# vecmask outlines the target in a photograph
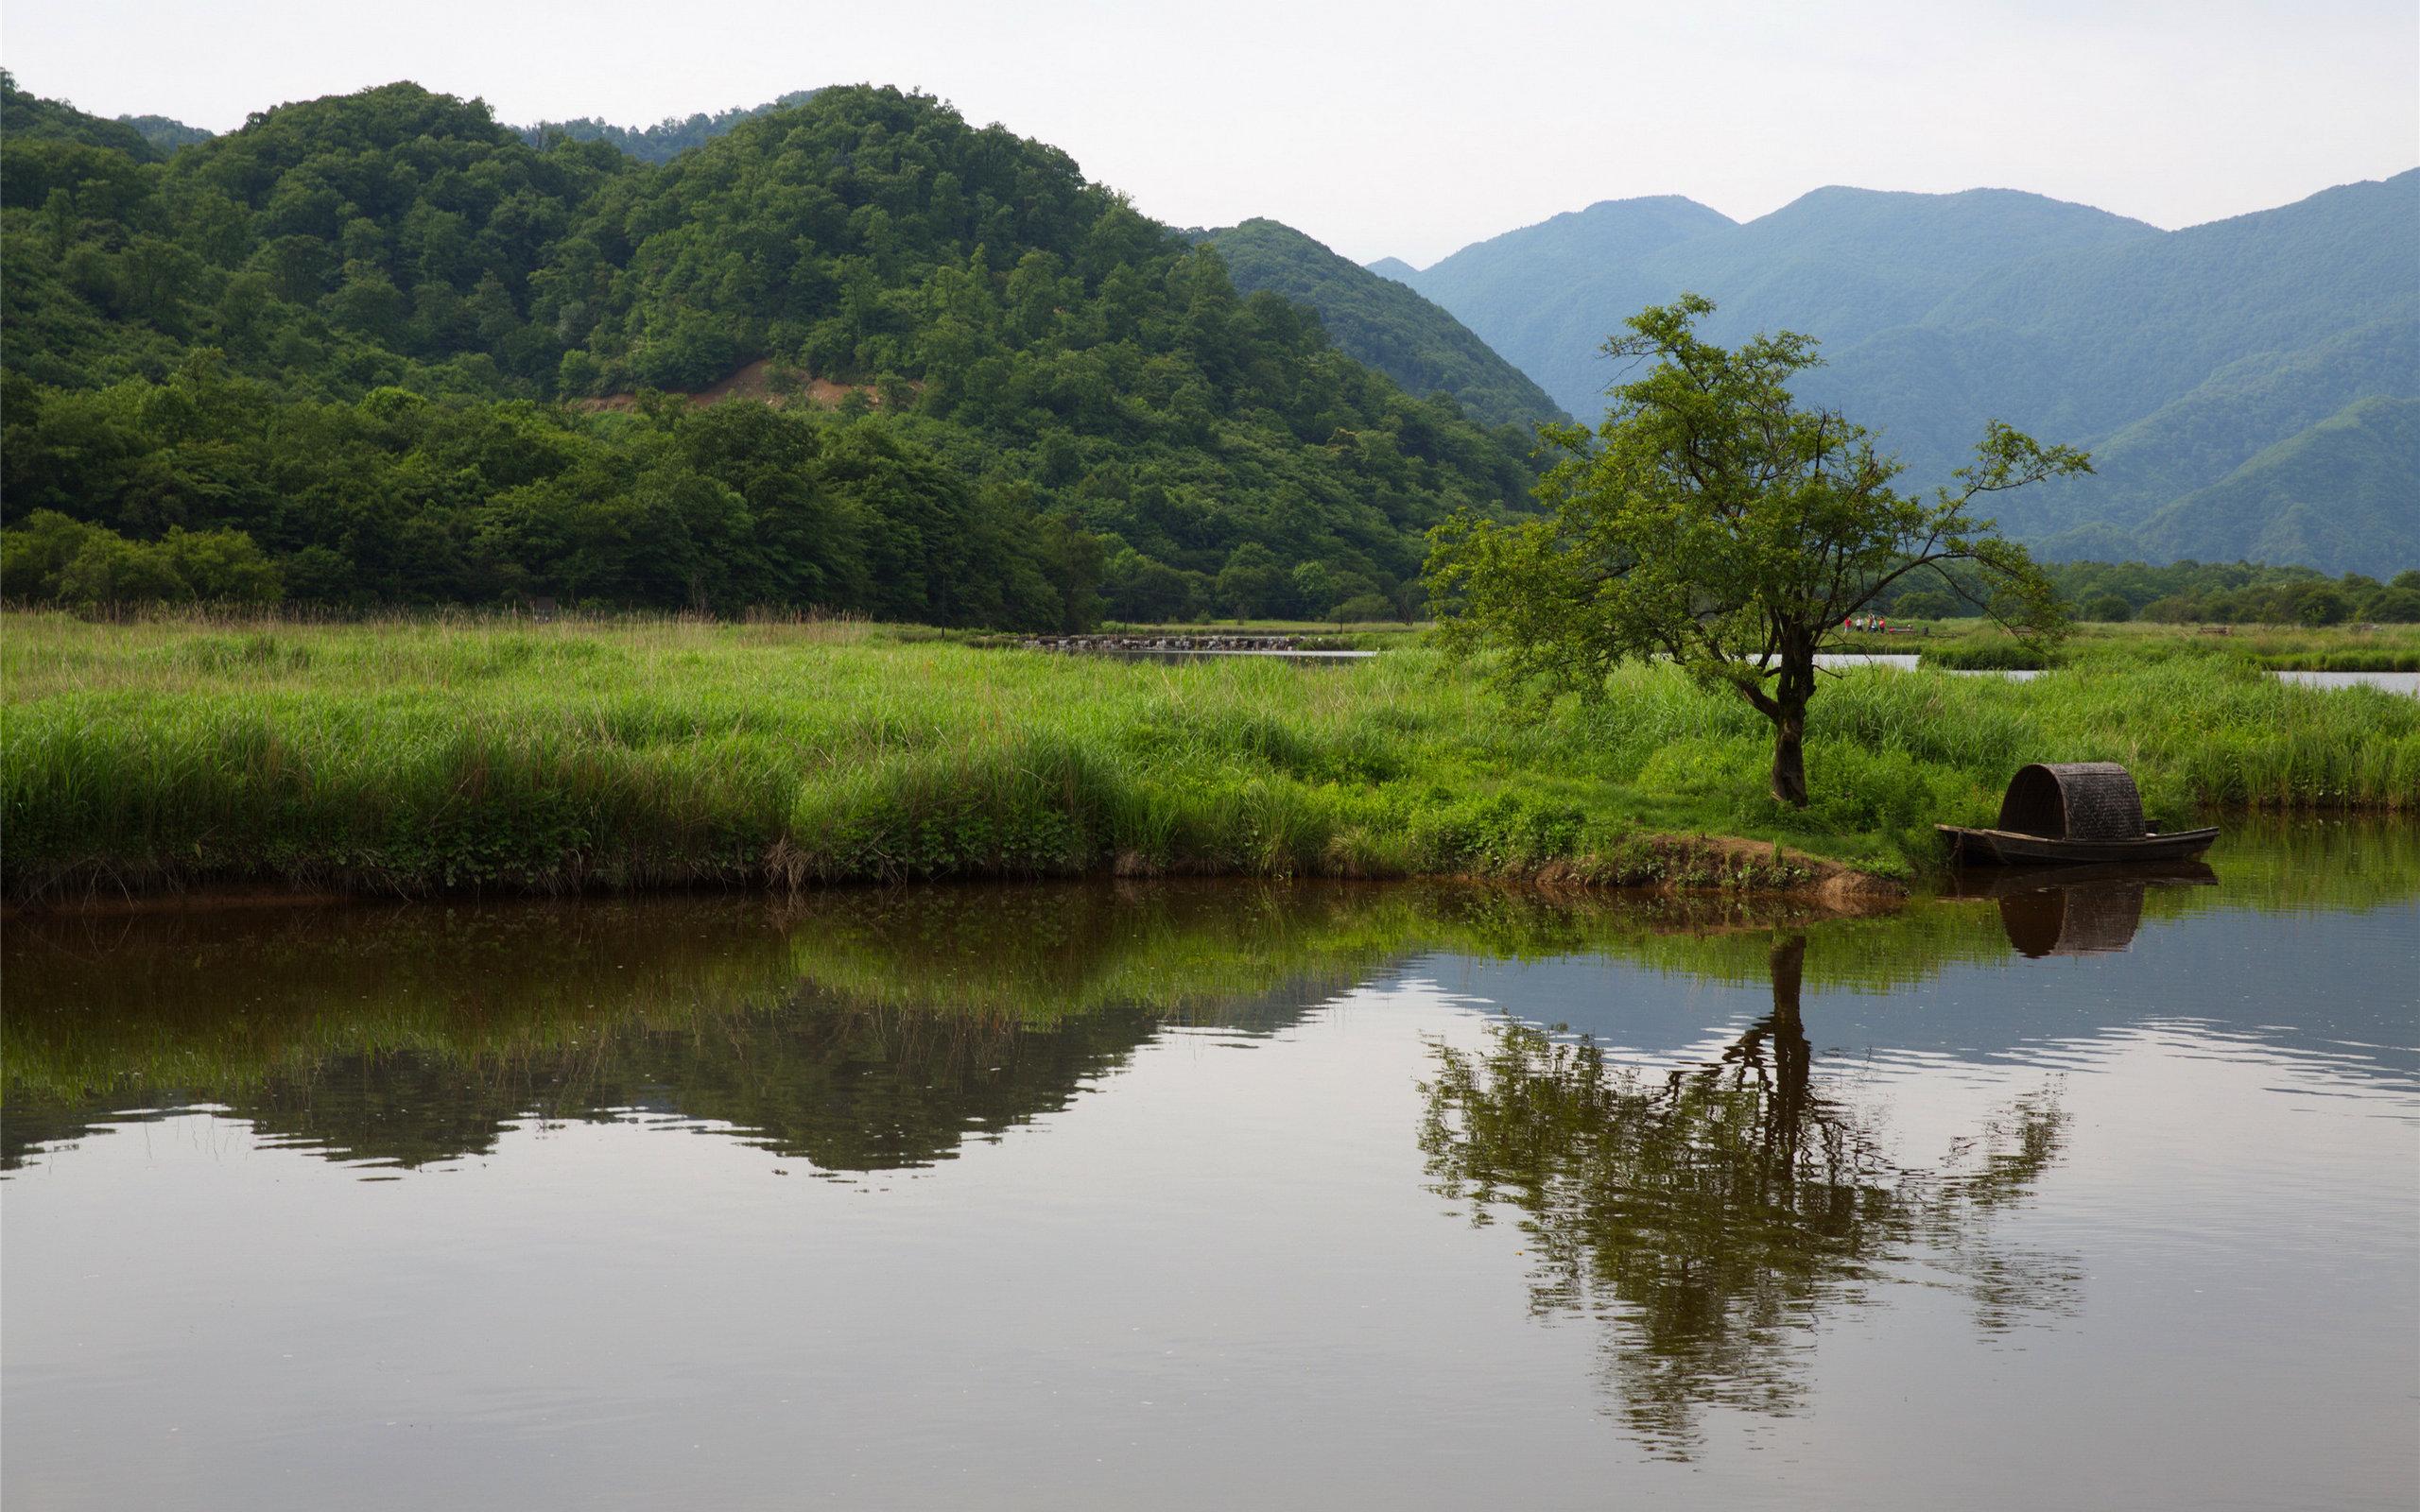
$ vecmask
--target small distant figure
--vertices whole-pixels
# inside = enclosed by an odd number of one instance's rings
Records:
[[[531,599],[531,610],[533,618],[537,623],[551,623],[557,616],[557,601],[551,596],[539,596]]]

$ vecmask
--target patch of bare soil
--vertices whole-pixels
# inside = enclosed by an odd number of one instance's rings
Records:
[[[882,398],[873,385],[848,385],[786,369],[786,384],[770,358],[751,362],[720,381],[692,393],[667,395],[683,398],[696,404],[711,404],[735,399],[751,400],[778,407],[804,402],[824,408],[835,408],[851,393],[861,394],[873,408],[882,408]],[[639,395],[628,392],[570,401],[570,407],[591,412],[627,411],[636,407]]]
[[[1530,880],[1546,887],[1624,887],[1676,894],[1708,892],[1790,897],[1830,915],[1858,915],[1892,911],[1905,900],[1906,890],[1900,884],[1838,863],[1765,842],[1718,835],[1656,835],[1626,845],[1615,855],[1547,864]]]

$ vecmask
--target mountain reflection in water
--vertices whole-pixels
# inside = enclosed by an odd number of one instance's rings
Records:
[[[271,1142],[365,1165],[415,1168],[493,1151],[501,1133],[523,1123],[653,1117],[731,1133],[833,1174],[916,1168],[1063,1106],[1083,1081],[1117,1066],[1162,1023],[1201,1010],[1238,1034],[1267,1034],[1379,952],[1359,931],[1396,925],[1402,907],[1365,897],[1184,887],[1139,893],[1099,887],[842,893],[790,906],[727,898],[34,919],[11,925],[7,954],[9,1098],[0,1128],[0,1170],[92,1125],[212,1105],[251,1124]]]
[[[529,1466],[650,1504],[942,1504],[997,1467],[1021,1505],[1090,1472],[1080,1504],[1260,1504],[1272,1499],[1545,1504],[1634,1489],[1720,1504],[1805,1506],[1807,1476],[1882,1505],[2002,1504],[2047,1474],[2074,1504],[2269,1501],[2315,1472],[2349,1504],[2388,1503],[2420,1481],[2361,1410],[2419,1363],[2391,1312],[2413,1267],[2408,1160],[2420,1108],[2410,951],[2420,855],[2410,827],[2234,824],[2204,876],[1999,874],[1874,919],[1834,919],[1772,900],[1567,897],[1488,887],[1173,882],[493,903],[18,916],[0,937],[0,1169],[8,1170],[9,1498],[32,1504],[336,1504],[360,1486],[389,1418],[438,1435],[388,1486],[393,1505],[551,1496]],[[2277,1448],[2323,1400],[2341,1442],[2317,1472]],[[1917,1478],[1877,1496],[1876,1465]],[[681,1455],[719,1434],[710,1467]]]

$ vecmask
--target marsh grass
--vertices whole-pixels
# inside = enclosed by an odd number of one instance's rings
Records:
[[[1933,622],[1921,634],[1851,637],[1843,646],[1856,651],[1914,653],[1931,666],[1964,669],[2030,669],[2048,666],[2102,669],[2180,661],[2238,663],[2273,669],[2344,671],[2420,671],[2420,625],[2321,627],[2241,625],[2204,626],[2141,623],[2080,625],[2048,654],[1982,621]]]
[[[1970,636],[1925,647],[1920,651],[1921,664],[1927,668],[1964,670],[2041,670],[2063,664],[2068,660],[2062,649],[2045,651],[2013,638]]]
[[[1624,669],[1601,703],[1519,715],[1417,640],[1356,665],[1132,662],[994,650],[866,624],[654,620],[543,625],[462,619],[308,626],[162,619],[113,625],[13,612],[0,626],[0,793],[6,887],[16,898],[249,880],[413,893],[480,886],[544,890],[1121,872],[1372,877],[1455,873],[1758,889],[1806,881],[1817,858],[1902,877],[1932,864],[1932,822],[1988,822],[2008,772],[2026,760],[2116,759],[2135,770],[2153,816],[2173,823],[2199,807],[2408,810],[2420,799],[2420,701],[2377,691],[2290,687],[2232,655],[2114,658],[2027,683],[1875,669],[1826,679],[1815,701],[1807,754],[1815,802],[1794,814],[1765,796],[1770,733],[1754,712],[1659,666]],[[1693,847],[1697,835],[1740,836],[1752,846]]]

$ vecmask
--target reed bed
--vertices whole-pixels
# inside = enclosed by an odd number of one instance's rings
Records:
[[[2265,625],[2192,626],[2142,623],[2081,625],[2050,650],[2026,644],[1984,621],[1933,622],[1915,633],[1853,636],[1843,645],[1857,651],[1920,655],[1928,666],[1963,669],[2032,669],[2056,666],[2104,668],[2173,661],[2236,662],[2266,668],[2323,671],[2420,671],[2420,625],[2313,627]]]
[[[984,649],[891,628],[829,622],[723,625],[678,619],[539,626],[469,620],[300,626],[159,619],[120,626],[15,612],[0,623],[0,874],[13,898],[248,880],[412,893],[483,887],[538,890],[1118,872],[1355,876],[1552,874],[1577,881],[1772,886],[1807,878],[1806,856],[1904,878],[1931,864],[1933,821],[1988,822],[2008,772],[2027,760],[2118,759],[2136,770],[2154,816],[2174,821],[2202,807],[2409,812],[2420,799],[2420,700],[2378,692],[2289,686],[2233,657],[2116,660],[2025,683],[1877,669],[1829,679],[1814,704],[1807,760],[1816,802],[1793,814],[1764,794],[1770,734],[1754,713],[1659,666],[1626,669],[1600,703],[1518,716],[1424,644],[1340,667],[1241,660],[1170,666]],[[1715,850],[1668,840],[1703,834],[1754,842]]]

